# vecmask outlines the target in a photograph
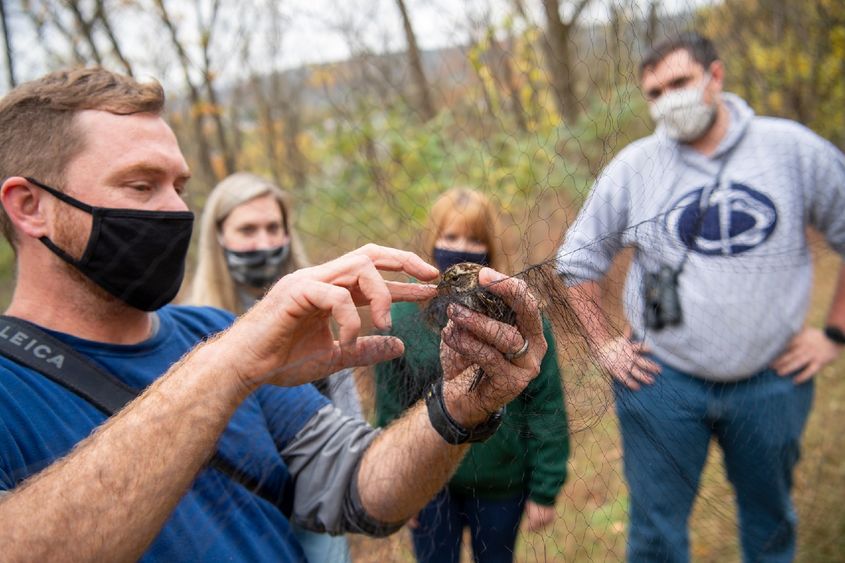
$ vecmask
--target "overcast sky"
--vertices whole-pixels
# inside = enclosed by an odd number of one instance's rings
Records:
[[[358,14],[362,19],[372,14],[376,15],[377,23],[371,27],[372,31],[390,30],[394,48],[401,49],[405,45],[395,0],[286,0],[298,17],[289,35],[289,46],[293,60],[311,62],[344,58],[349,54],[342,37],[327,28],[326,23],[349,14]],[[405,0],[413,17],[414,27],[422,48],[432,48],[455,44],[466,39],[467,15],[480,16],[486,10],[490,10],[493,21],[500,21],[510,12],[508,0]],[[606,21],[610,0],[594,0],[581,19],[585,22]],[[711,0],[661,0],[661,10],[672,13],[711,3]],[[643,15],[648,11],[649,0],[616,0],[617,4],[627,5],[636,14]],[[524,0],[525,6],[531,11],[535,21],[542,22],[543,17],[540,0]],[[562,0],[564,11],[575,2]],[[347,6],[338,10],[341,5]]]
[[[272,63],[276,67],[294,67],[298,65],[346,59],[350,53],[349,40],[340,29],[350,29],[355,41],[373,51],[404,49],[405,41],[395,0],[254,0],[253,7],[272,1],[280,6],[285,18],[282,49],[283,56]],[[479,19],[488,11],[493,22],[501,22],[509,12],[509,0],[406,0],[420,46],[427,49],[466,43],[471,18]],[[139,12],[114,22],[125,50],[140,74],[156,77],[172,88],[182,82],[179,68],[161,28],[150,15]],[[224,76],[234,76],[243,71],[238,53],[242,40],[238,39],[238,30],[245,28],[257,38],[251,59],[258,70],[268,69],[270,59],[261,53],[267,21],[244,21],[244,3],[222,3],[233,6],[221,16],[218,39],[223,38],[223,48],[216,52],[215,67]],[[19,2],[7,3],[10,16],[16,70],[19,81],[37,77],[48,69],[48,64],[28,18],[22,13]],[[606,20],[609,1],[621,2],[635,15],[644,16],[650,0],[594,0],[581,20],[585,23]],[[167,4],[180,24],[180,35],[190,43],[191,33],[196,37],[195,1],[169,0]],[[712,0],[661,0],[661,11],[673,13],[711,3]],[[543,22],[540,0],[522,0],[536,22]],[[61,51],[68,51],[68,46],[56,32],[43,40]],[[563,0],[564,12],[575,2]],[[5,78],[0,88],[5,88]]]

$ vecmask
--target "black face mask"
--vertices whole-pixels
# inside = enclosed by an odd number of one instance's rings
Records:
[[[224,253],[229,271],[233,279],[240,284],[247,285],[258,289],[267,288],[281,277],[283,268],[290,255],[290,245],[286,244],[279,247],[249,251],[235,251],[224,248]]]
[[[469,262],[489,266],[489,255],[486,253],[480,253],[453,251],[435,247],[433,253],[433,258],[439,270],[443,272],[453,265],[464,262]]]
[[[41,242],[64,261],[72,265],[98,285],[128,305],[144,311],[154,311],[171,301],[179,290],[184,276],[185,260],[191,237],[194,215],[190,211],[180,212],[154,211],[92,207],[31,178],[25,178],[31,183],[43,189],[60,200],[93,216],[92,230],[82,257],[77,260],[58,247],[46,236],[40,238]]]

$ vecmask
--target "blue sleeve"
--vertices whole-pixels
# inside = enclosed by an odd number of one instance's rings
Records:
[[[168,314],[175,318],[181,327],[204,337],[210,336],[228,328],[234,321],[236,316],[225,310],[207,306],[180,306],[168,306],[160,310],[159,314]]]
[[[7,448],[6,437],[11,436],[4,421],[0,419],[0,491],[9,491],[15,487],[15,482],[10,473],[12,469],[10,462],[7,456]]]
[[[260,404],[276,447],[280,450],[284,449],[309,420],[323,407],[329,403],[328,399],[319,393],[313,385],[306,384],[290,388],[277,387],[268,385],[263,386],[256,391],[256,396]]]

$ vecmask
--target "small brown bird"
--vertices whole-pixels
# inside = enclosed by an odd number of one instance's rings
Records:
[[[475,263],[463,262],[450,267],[442,274],[442,278],[437,287],[437,296],[431,300],[426,310],[426,316],[429,323],[436,330],[442,330],[448,323],[447,308],[450,303],[456,303],[494,319],[512,325],[516,325],[516,318],[512,309],[497,295],[480,286],[478,276],[480,271],[483,266]],[[483,378],[484,372],[479,368],[469,388],[471,392]]]

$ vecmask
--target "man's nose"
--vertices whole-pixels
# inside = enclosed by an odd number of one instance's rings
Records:
[[[186,202],[175,189],[168,190],[161,203],[159,209],[163,211],[188,211],[189,208]]]

